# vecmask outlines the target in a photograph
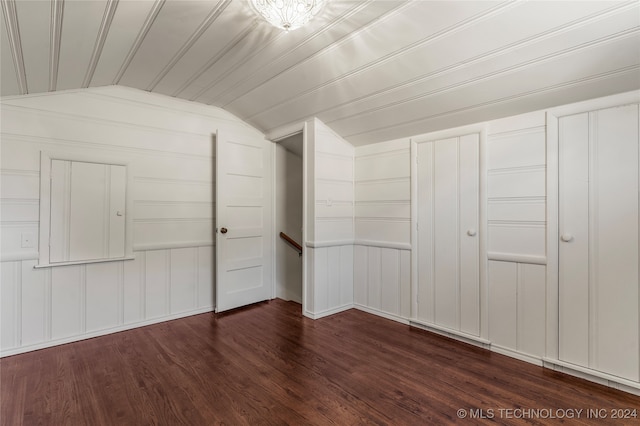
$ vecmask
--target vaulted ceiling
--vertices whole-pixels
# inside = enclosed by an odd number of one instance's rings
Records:
[[[123,85],[224,108],[269,135],[277,129],[316,116],[356,146],[500,117],[640,88],[640,1],[472,1],[332,0],[308,26],[286,33],[256,18],[245,0],[2,0],[1,38],[1,95],[8,96],[105,85]]]

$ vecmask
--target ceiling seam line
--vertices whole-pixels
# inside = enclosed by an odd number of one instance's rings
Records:
[[[361,132],[354,133],[344,136],[345,139],[356,136],[359,136],[409,125],[436,118],[485,107],[519,99],[546,92],[606,78],[631,71],[635,71],[640,70],[640,64],[636,64],[630,66],[592,76],[577,79],[566,82],[529,91],[477,104],[467,107],[460,108],[420,118]]]
[[[28,93],[28,88],[21,41],[18,21],[17,16],[15,0],[4,0],[0,3],[4,16],[8,39],[10,45],[12,58],[19,92],[23,95]]]
[[[280,55],[263,66],[262,69],[269,67],[276,63],[280,62],[294,51],[302,47],[328,31],[343,21],[349,18],[359,12],[374,0],[367,0],[367,1],[354,7],[345,14],[332,21],[332,22],[310,35],[295,46]],[[225,89],[217,95],[221,98],[233,90],[258,74],[261,70],[256,70],[248,76],[227,89]],[[217,79],[216,84],[227,75]],[[253,54],[247,61],[253,57]]]
[[[49,91],[56,91],[58,78],[61,45],[63,17],[64,11],[64,0],[52,0],[51,5],[50,38],[49,65]]]
[[[156,0],[149,13],[133,44],[114,79],[112,84],[117,85],[124,75],[138,51],[150,29],[157,17],[165,2],[165,0]]]
[[[258,24],[257,20],[253,20],[245,29],[224,46],[224,48],[220,51],[175,91],[172,96],[176,97],[217,63],[225,56],[236,46],[249,36],[250,33],[255,29]],[[190,102],[199,96],[201,92],[200,90],[197,94],[189,98]]]
[[[409,0],[377,17],[363,26],[354,31],[347,34],[337,41],[325,47],[299,62],[293,65],[264,81],[258,86],[251,89],[238,96],[232,100],[222,105],[223,108],[252,92],[258,87],[263,85],[301,64],[306,62],[328,52],[333,49],[337,49],[341,45],[354,38],[359,37],[361,33],[368,31],[374,26],[384,21],[397,14],[402,10],[412,4]]]
[[[390,103],[353,114],[340,117],[339,119],[331,120],[327,121],[326,124],[334,123],[340,121],[378,112],[404,104],[418,100],[422,100],[429,97],[483,81],[491,79],[503,74],[507,74],[518,70],[569,54],[578,52],[582,50],[635,35],[640,31],[640,26],[635,28],[624,30],[618,33],[597,39],[590,42],[586,43],[549,54],[517,64],[483,75],[444,87]]]
[[[119,3],[119,0],[107,0],[107,3],[101,24],[97,35],[96,40],[90,61],[81,88],[88,88],[92,80],[100,58],[102,53],[103,48],[110,30],[113,19]]]
[[[151,91],[155,88],[200,38],[211,25],[221,15],[231,2],[231,0],[220,0],[216,6],[207,16],[192,35],[189,38],[161,71],[147,87],[146,90]]]
[[[637,4],[634,0],[626,3],[621,6],[616,6],[604,12],[597,12],[564,25],[552,29],[538,35],[532,36],[520,41],[476,56],[458,63],[419,76],[406,81],[366,95],[317,111],[313,114],[317,116],[322,113],[360,102],[404,88],[426,81],[433,78],[471,65],[477,62],[498,56],[509,52],[516,49],[525,47],[530,44],[562,33],[571,29],[597,21],[626,10]],[[299,99],[310,94],[305,92],[296,97]],[[334,80],[328,84],[335,84]],[[292,123],[300,120],[291,120]]]
[[[475,24],[520,4],[523,0],[513,2],[503,3],[488,10],[459,22],[448,27],[400,49],[389,53],[382,57],[363,65],[358,68],[315,87],[297,95],[293,98],[277,103],[246,118],[248,120],[282,106],[288,104],[301,97],[314,92],[326,86],[350,76],[358,74],[375,66],[389,61],[398,56],[456,32],[470,25]]]

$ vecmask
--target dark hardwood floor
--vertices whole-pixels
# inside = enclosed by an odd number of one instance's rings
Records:
[[[2,359],[0,363],[1,425],[143,425],[276,424],[309,425],[385,424],[393,425],[506,423],[553,424],[640,424],[640,419],[612,419],[619,409],[640,409],[639,397],[535,366],[355,310],[314,321],[302,317],[297,304],[274,300],[220,315],[204,314]]]

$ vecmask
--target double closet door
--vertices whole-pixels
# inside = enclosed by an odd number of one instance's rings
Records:
[[[453,138],[417,143],[418,260],[417,320],[425,323],[475,336],[480,336],[479,234],[479,134],[475,133]]]
[[[557,242],[559,257],[559,358],[563,361],[634,381],[639,381],[639,258],[639,133],[639,116],[637,104],[560,117],[558,121],[559,175],[559,233]]]

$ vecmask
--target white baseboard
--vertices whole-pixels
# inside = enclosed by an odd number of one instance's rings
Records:
[[[304,311],[304,316],[315,320],[341,312],[351,309],[355,306],[351,303],[344,305],[326,310],[320,312],[316,312]]]
[[[297,295],[292,292],[286,290],[282,290],[277,293],[277,298],[287,301],[292,301],[297,303],[302,304],[302,299],[300,295]]]
[[[413,320],[408,321],[411,326],[422,329],[447,337],[486,349],[490,349],[491,345],[491,342],[480,337],[471,335],[457,330],[448,329],[448,328],[432,324],[425,323]]]
[[[28,352],[83,340],[102,336],[128,330],[177,319],[204,313],[213,312],[213,307],[208,307],[160,317],[147,320],[118,326],[83,334],[60,339],[51,340],[44,342],[30,345],[22,346],[0,351],[0,358]]]
[[[490,350],[497,353],[513,358],[533,364],[539,366],[543,366],[543,362],[541,358],[514,350],[509,348],[503,347],[492,343]]]
[[[394,314],[389,313],[373,308],[358,304],[353,304],[355,309],[359,310],[391,320],[407,325],[409,325],[409,320]]]
[[[555,359],[545,358],[542,359],[544,367],[597,383],[613,388],[637,395],[640,395],[640,383],[594,370],[583,367]]]

